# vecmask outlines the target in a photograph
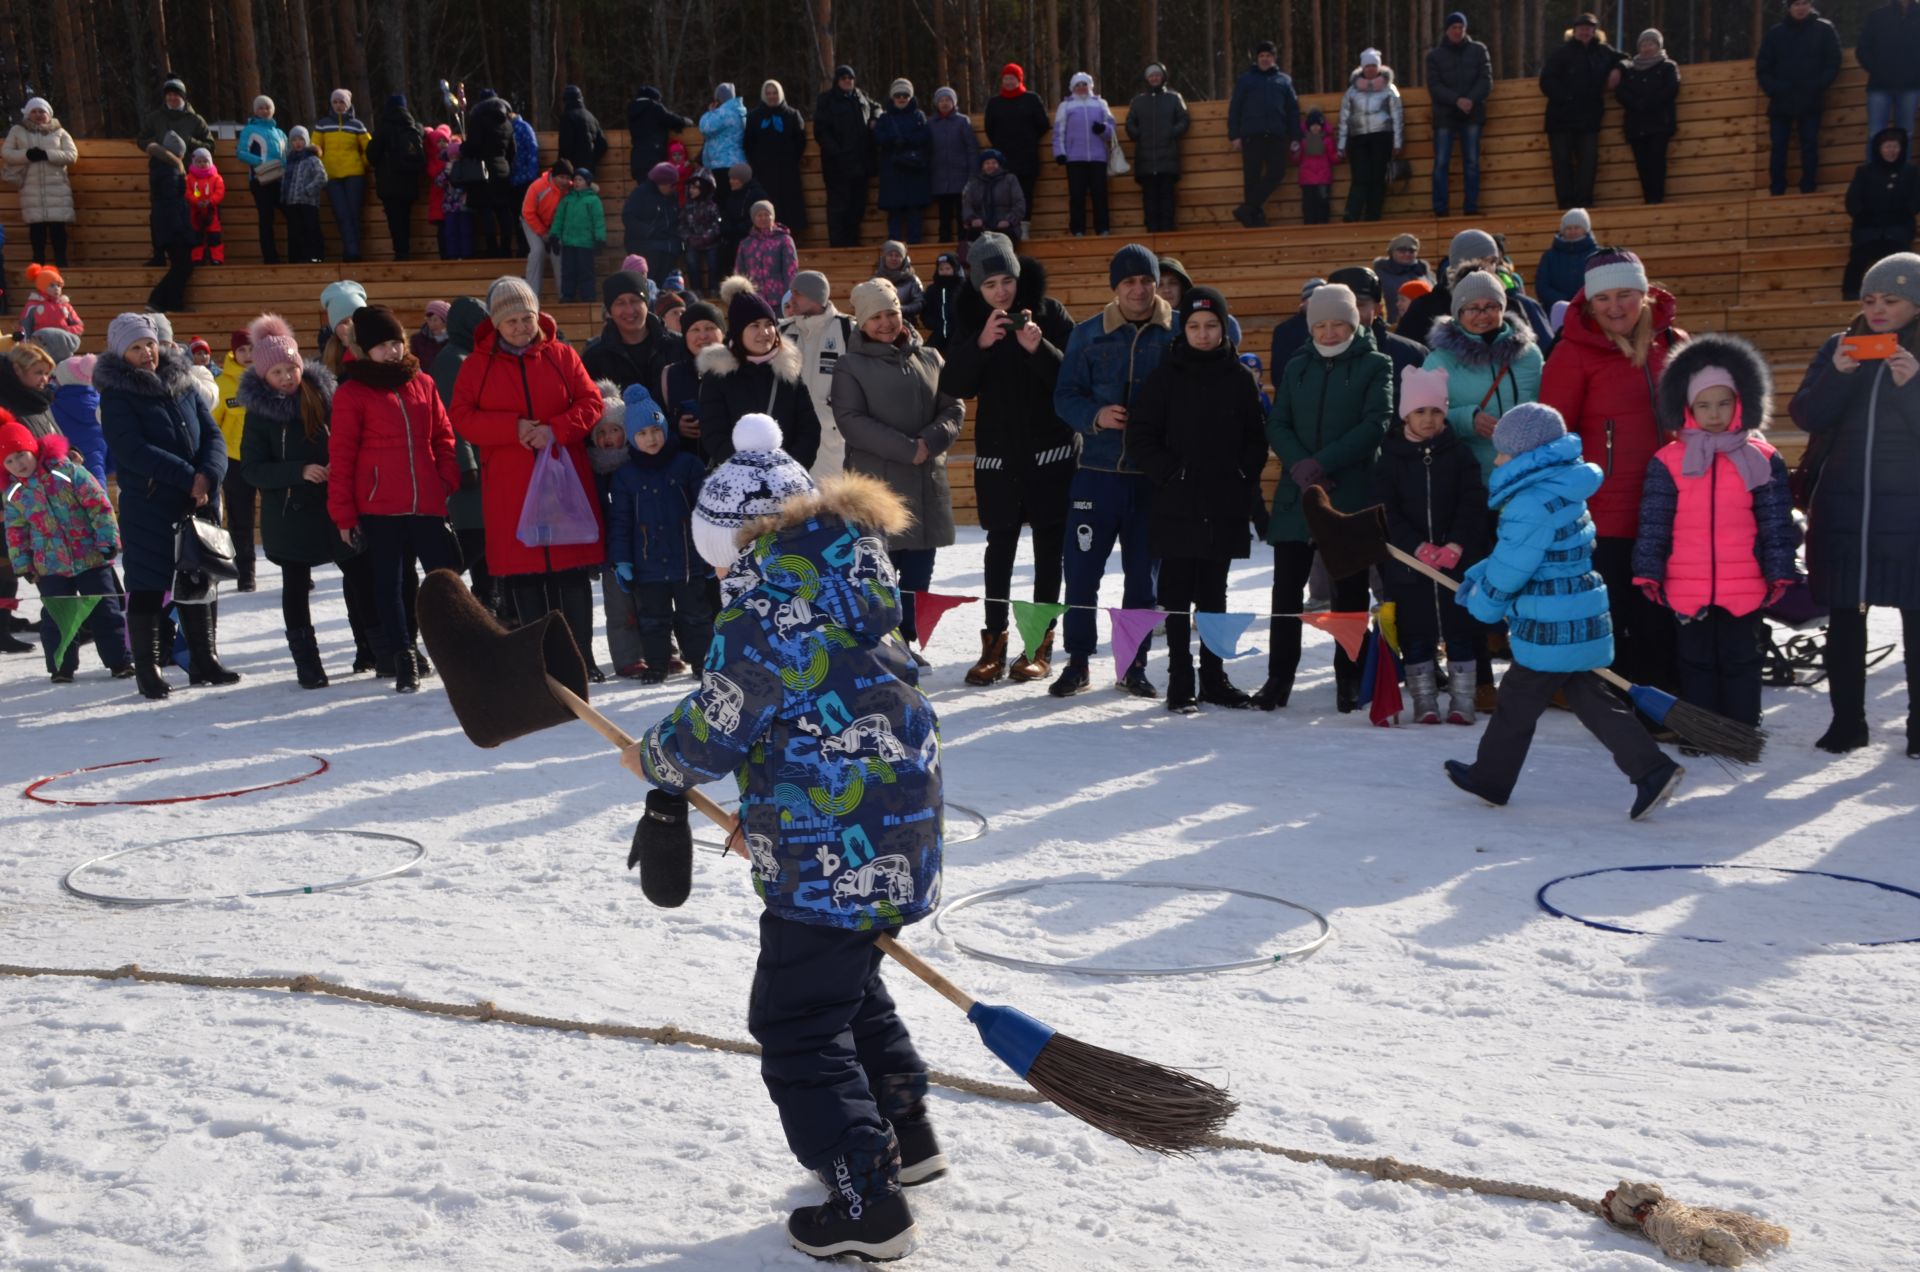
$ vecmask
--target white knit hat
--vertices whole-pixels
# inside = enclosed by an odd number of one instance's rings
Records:
[[[742,416],[733,429],[734,454],[705,477],[690,524],[696,549],[704,560],[716,567],[730,567],[740,555],[739,530],[751,521],[779,512],[788,498],[816,489],[806,469],[779,447],[783,438],[777,422],[767,414],[749,413]]]

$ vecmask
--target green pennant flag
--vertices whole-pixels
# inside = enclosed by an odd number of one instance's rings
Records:
[[[1039,603],[1015,600],[1011,604],[1014,620],[1023,642],[1023,655],[1031,660],[1038,650],[1047,630],[1066,609],[1067,605],[1054,603]]]
[[[77,634],[93,610],[104,597],[98,595],[41,597],[41,603],[53,617],[60,635],[60,641],[53,655],[53,663],[56,668],[60,667]]]

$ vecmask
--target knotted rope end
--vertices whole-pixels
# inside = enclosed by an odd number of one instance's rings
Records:
[[[1644,1233],[1671,1258],[1682,1263],[1698,1262],[1717,1267],[1741,1267],[1749,1255],[1764,1255],[1790,1243],[1789,1229],[1747,1214],[1717,1208],[1692,1206],[1671,1199],[1655,1184],[1623,1180],[1603,1198],[1602,1207],[1606,1218],[1616,1226]]]

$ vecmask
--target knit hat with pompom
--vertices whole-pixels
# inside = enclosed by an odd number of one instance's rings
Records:
[[[269,313],[260,316],[248,326],[248,336],[254,352],[253,368],[263,380],[277,366],[290,363],[296,366],[303,364],[297,339],[290,325],[280,315]]]
[[[696,548],[704,560],[716,567],[730,567],[739,556],[741,528],[754,520],[779,512],[788,498],[816,489],[806,469],[780,448],[783,436],[777,422],[769,415],[748,412],[735,424],[732,436],[734,454],[707,476],[692,516],[692,532]]]

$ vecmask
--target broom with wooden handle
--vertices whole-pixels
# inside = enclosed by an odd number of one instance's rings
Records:
[[[1228,1093],[1187,1073],[1078,1041],[1011,1007],[979,1002],[886,932],[874,938],[879,949],[968,1015],[988,1049],[1048,1100],[1092,1126],[1137,1147],[1168,1154],[1184,1154],[1207,1145],[1237,1110],[1237,1102]],[[554,698],[622,751],[634,744],[634,739],[549,673],[545,681]],[[695,787],[685,790],[687,800],[732,836],[739,821]]]

